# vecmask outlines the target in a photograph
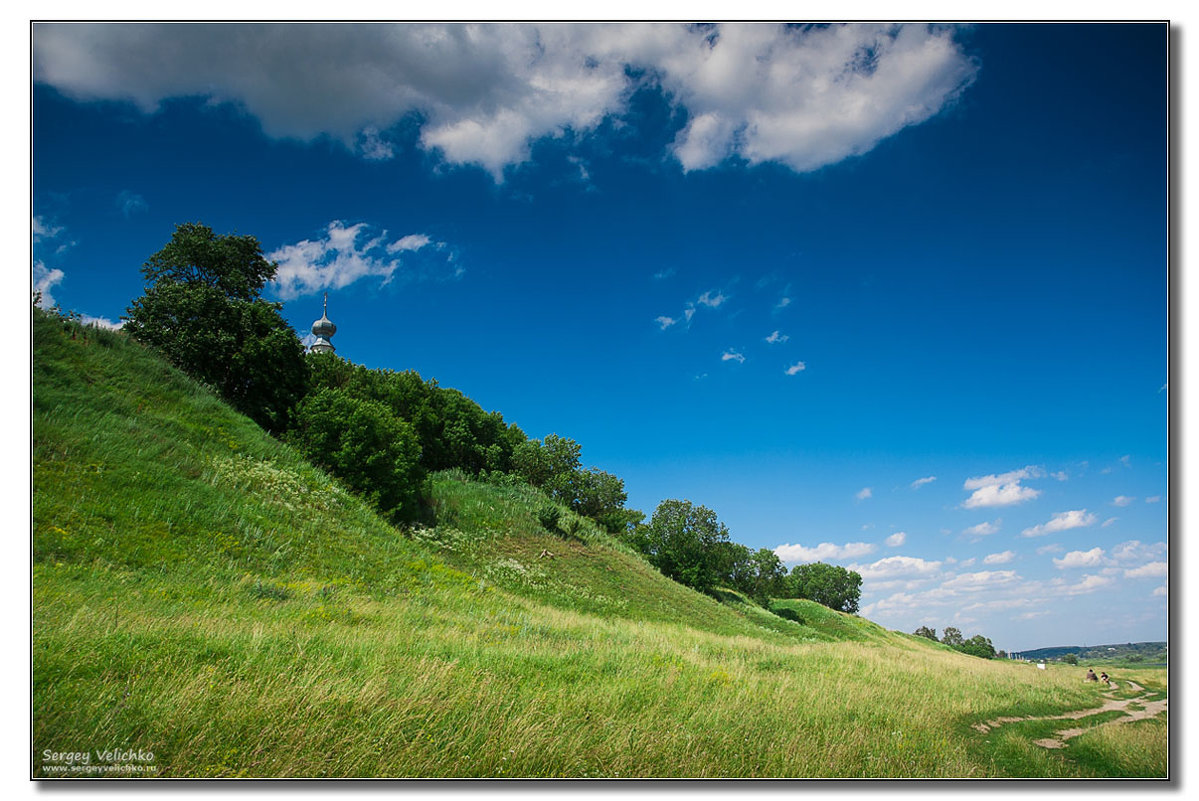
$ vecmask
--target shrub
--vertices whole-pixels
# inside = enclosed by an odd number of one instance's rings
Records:
[[[537,513],[537,517],[542,526],[550,531],[557,531],[561,513],[559,507],[551,505],[547,505],[540,508]]]

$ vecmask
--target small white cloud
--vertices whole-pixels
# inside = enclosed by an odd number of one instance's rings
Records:
[[[1062,482],[1068,480],[1069,476],[1065,471],[1057,471],[1059,472],[1049,473],[1050,477]]]
[[[926,578],[939,572],[941,568],[942,562],[925,560],[920,558],[903,556],[886,557],[868,565],[853,564],[849,568],[862,575],[864,579],[876,581],[906,577],[922,577]]]
[[[1066,595],[1074,595],[1087,594],[1099,590],[1112,584],[1114,580],[1111,576],[1091,575],[1086,575],[1078,582],[1072,585],[1064,584],[1054,584],[1055,592]]]
[[[655,320],[659,325],[661,330],[665,330],[679,322],[675,319],[668,316],[658,316]]]
[[[394,149],[391,143],[383,139],[378,129],[373,126],[369,126],[360,131],[357,137],[356,148],[359,155],[367,161],[385,161],[394,158]]]
[[[1067,530],[1093,525],[1098,520],[1095,515],[1083,509],[1056,513],[1052,517],[1050,521],[1025,529],[1021,534],[1025,537],[1036,537]]]
[[[772,344],[784,342],[788,341],[790,337],[775,329],[769,336],[765,338],[765,341]]]
[[[780,311],[784,309],[790,305],[792,301],[790,297],[785,297],[784,295],[774,307],[774,311]]]
[[[411,234],[389,242],[387,232],[372,237],[368,226],[364,222],[348,226],[336,220],[328,224],[323,238],[283,246],[268,254],[267,258],[280,264],[274,282],[276,292],[286,300],[328,289],[339,289],[364,278],[372,277],[381,279],[380,285],[385,285],[393,280],[402,263],[398,254],[410,254],[430,246],[441,250],[442,243],[434,243],[426,234]],[[456,278],[462,272],[460,267],[451,273]],[[448,266],[453,260],[452,255],[447,261]]]
[[[1152,593],[1152,597],[1163,597],[1168,595],[1168,589],[1166,585],[1162,585],[1155,588]]]
[[[1107,519],[1101,524],[1101,528],[1107,528],[1115,523],[1120,519],[1117,517],[1112,517]]]
[[[1002,518],[992,522],[986,521],[964,529],[962,533],[968,537],[979,538],[993,534],[999,531]]]
[[[1002,552],[988,555],[983,559],[984,564],[990,565],[999,564],[1004,564],[1010,562],[1015,557],[1015,553],[1011,550],[1007,550]]]
[[[710,292],[705,292],[695,301],[699,305],[706,306],[714,309],[720,307],[728,298],[723,294],[718,292],[714,295]]]
[[[1035,551],[1039,555],[1043,555],[1051,553],[1059,553],[1063,551],[1064,547],[1057,543],[1053,543],[1042,546]]]
[[[788,367],[784,371],[786,375],[791,376],[795,375],[807,369],[804,361],[800,361],[795,364]]]
[[[123,326],[123,322],[115,322],[107,318],[101,317],[97,317],[81,313],[80,322],[85,325],[112,330],[120,330]]]
[[[732,349],[728,349],[722,354],[721,359],[723,361],[736,361],[739,363],[745,363],[746,358],[743,354]]]
[[[51,291],[64,280],[66,274],[59,268],[48,268],[41,260],[33,262],[33,289],[40,294],[39,306],[43,308],[50,308],[56,304]]]
[[[825,542],[813,547],[808,547],[800,545],[784,544],[775,548],[774,552],[782,562],[790,564],[799,563],[808,563],[827,560],[856,558],[867,555],[873,552],[876,546],[868,543],[858,542],[841,545]]]
[[[1131,466],[1131,462],[1130,455],[1125,455],[1121,457],[1119,461],[1127,468]]]
[[[913,489],[918,489],[922,486],[936,481],[936,476],[928,476],[926,477],[920,478],[912,482],[910,486]]]
[[[907,536],[905,532],[900,531],[888,536],[885,541],[885,544],[890,547],[898,547],[903,545],[906,541]]]
[[[1086,551],[1072,551],[1067,553],[1061,558],[1053,558],[1053,564],[1059,569],[1082,567],[1098,567],[1106,564],[1105,553],[1102,548],[1096,547]]]
[[[1034,499],[1042,493],[1038,490],[1023,486],[1020,482],[1024,480],[1043,477],[1045,473],[1041,468],[1030,466],[1021,469],[1002,474],[969,478],[963,483],[963,488],[972,491],[972,495],[961,504],[965,509],[1014,505]]]
[[[1162,500],[1162,496],[1158,495],[1147,497],[1144,499],[1146,503],[1157,503]]]
[[[1168,563],[1163,561],[1155,561],[1136,568],[1124,570],[1124,576],[1128,578],[1161,577],[1168,576]]]
[[[1114,498],[1111,503],[1116,506],[1121,507],[1125,507],[1137,500],[1133,497],[1121,495]]]
[[[863,500],[868,499],[872,497],[872,488],[868,487],[864,487],[864,488],[858,491],[854,496],[859,500]]]
[[[1145,544],[1138,540],[1131,540],[1116,545],[1112,550],[1111,555],[1113,559],[1122,562],[1141,562],[1159,559],[1165,555],[1167,548],[1164,542]]]

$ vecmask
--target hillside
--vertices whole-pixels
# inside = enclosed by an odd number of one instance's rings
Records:
[[[1090,760],[1037,748],[1021,736],[983,738],[972,725],[1003,716],[1038,716],[1093,707],[1102,700],[1072,672],[980,660],[805,602],[783,601],[802,622],[784,619],[727,592],[722,603],[669,581],[587,521],[564,512],[560,532],[545,531],[535,513],[546,499],[530,489],[491,487],[450,472],[436,475],[433,485],[436,526],[404,531],[391,527],[334,482],[197,385],[119,333],[83,329],[35,311],[33,373],[33,686],[32,771],[35,776],[64,776],[59,750],[120,749],[153,753],[152,776],[593,776],[878,777],[1161,775],[1165,757]],[[1164,740],[1164,728],[1153,720],[1121,727]],[[1164,694],[1164,679],[1145,671],[1135,680]]]

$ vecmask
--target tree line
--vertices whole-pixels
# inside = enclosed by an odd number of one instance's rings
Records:
[[[980,634],[975,635],[968,639],[964,638],[960,630],[954,627],[945,627],[939,641],[935,629],[920,625],[913,634],[947,645],[955,650],[985,659],[991,659],[996,657],[997,653],[990,639]]]
[[[198,222],[177,225],[171,241],[142,265],[146,291],[127,308],[124,330],[215,391],[274,436],[288,442],[396,523],[410,523],[428,516],[429,474],[454,467],[476,478],[500,484],[525,483],[626,541],[666,576],[704,593],[720,586],[734,588],[766,606],[771,597],[807,598],[844,612],[857,612],[862,576],[844,568],[820,563],[796,566],[789,572],[770,549],[753,550],[730,540],[728,530],[711,510],[686,500],[663,500],[647,522],[642,512],[627,508],[623,480],[598,468],[582,466],[580,444],[554,433],[537,440],[460,393],[410,371],[369,369],[328,353],[309,354],[281,314],[282,305],[262,299],[262,290],[278,267],[265,259],[256,237],[218,234]]]

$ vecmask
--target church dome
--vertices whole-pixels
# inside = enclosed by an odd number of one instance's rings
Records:
[[[324,307],[322,313],[322,317],[313,323],[311,330],[316,339],[310,348],[310,352],[334,352],[335,348],[329,340],[336,333],[337,327],[327,318],[327,292],[324,297]]]

